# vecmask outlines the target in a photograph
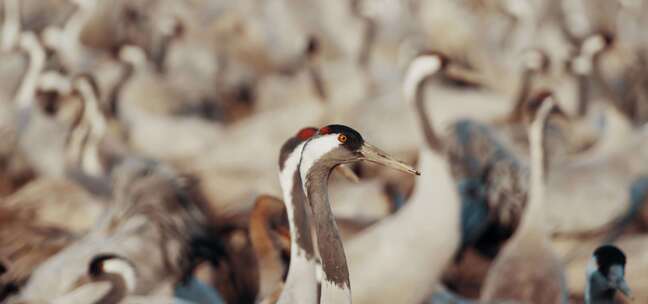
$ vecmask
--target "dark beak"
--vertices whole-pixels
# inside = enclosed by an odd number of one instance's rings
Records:
[[[365,142],[360,149],[359,152],[361,155],[360,159],[364,160],[388,167],[407,173],[411,174],[420,175],[420,172],[408,165],[393,158],[386,153],[379,149]]]

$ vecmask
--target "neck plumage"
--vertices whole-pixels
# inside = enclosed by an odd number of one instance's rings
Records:
[[[539,232],[545,235],[544,219],[545,215],[544,212],[545,182],[546,178],[545,173],[545,152],[543,146],[544,128],[548,113],[539,113],[537,118],[532,123],[529,131],[530,153],[530,187],[528,197],[528,202],[520,225],[518,234],[522,235],[529,232]],[[545,109],[540,109],[539,112],[543,111]]]
[[[21,43],[28,53],[29,55],[29,66],[15,97],[15,103],[19,110],[28,110],[32,107],[34,96],[38,81],[38,78],[44,67],[45,63],[45,52],[40,46],[36,38],[33,33],[25,33],[21,39]]]
[[[426,82],[424,77],[417,85],[416,90],[414,96],[415,100],[414,101],[416,113],[421,127],[420,128],[423,133],[423,139],[430,149],[434,151],[440,151],[442,147],[441,141],[435,131],[431,121],[427,112],[427,108],[425,102],[425,88]]]
[[[579,118],[584,118],[588,110],[589,94],[589,80],[587,76],[578,74],[577,78],[578,92],[578,108],[577,113]]]
[[[83,111],[83,119],[90,127],[85,149],[83,151],[81,166],[84,172],[92,176],[102,176],[104,173],[103,165],[101,163],[99,153],[99,146],[107,126],[105,119],[100,109],[96,95],[88,82],[84,81],[80,85],[79,90],[82,96],[84,104]]]
[[[78,61],[81,56],[81,33],[85,24],[92,17],[94,6],[93,1],[78,1],[78,7],[76,12],[72,15],[64,26],[61,39],[58,46],[59,50],[63,52],[67,52],[66,56],[69,58],[74,58]]]
[[[529,96],[529,93],[531,89],[531,85],[534,77],[534,72],[530,69],[525,69],[522,76],[522,82],[516,97],[514,106],[509,116],[509,120],[513,122],[517,122],[521,121],[523,114],[525,104]]]
[[[279,176],[288,218],[291,240],[291,257],[285,284],[279,299],[279,303],[295,302],[309,304],[317,303],[317,286],[315,270],[316,263],[313,243],[309,220],[309,207],[302,186],[302,181],[298,166],[304,144],[298,145],[286,160]]]
[[[3,25],[2,46],[2,51],[8,51],[12,50],[15,45],[18,38],[18,34],[20,33],[20,4],[18,0],[4,0],[4,21]]]
[[[271,229],[269,219],[272,216],[269,210],[265,210],[265,206],[257,204],[252,214],[250,222],[250,237],[252,241],[252,245],[256,254],[259,271],[259,291],[257,297],[260,300],[270,297],[277,289],[283,281],[284,268],[279,251],[270,233]]]
[[[298,168],[298,162],[304,145],[303,143],[297,146],[285,162],[284,168],[280,171],[280,179],[283,192],[284,201],[289,221],[291,240],[291,256],[301,256],[310,259],[314,259],[314,254],[312,237],[308,220],[308,206],[305,193],[302,187],[302,180]]]
[[[336,163],[323,160],[316,161],[310,166],[304,166],[303,159],[300,168],[300,172],[305,184],[305,192],[308,200],[312,208],[315,226],[317,233],[317,242],[323,269],[322,293],[321,303],[351,303],[351,298],[349,272],[341,238],[339,234],[328,198],[327,188],[328,178]]]
[[[70,169],[79,168],[82,161],[86,143],[90,131],[89,126],[83,123],[83,112],[85,107],[82,102],[79,118],[73,123],[67,136],[65,144],[66,154],[66,166]]]
[[[94,304],[99,304],[118,303],[126,297],[129,292],[127,285],[124,279],[121,275],[117,274],[107,273],[108,274],[103,274],[101,278],[96,279],[97,282],[105,281],[111,283],[111,288],[99,299],[92,303]]]
[[[131,80],[134,73],[135,68],[131,63],[126,63],[122,66],[124,66],[123,74],[115,85],[110,92],[108,99],[109,114],[114,117],[118,117],[119,113],[119,100],[120,94],[123,90],[126,84]]]

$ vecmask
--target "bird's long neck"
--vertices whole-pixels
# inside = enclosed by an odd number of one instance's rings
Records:
[[[181,24],[176,20],[166,20],[165,25],[166,25],[165,32],[162,36],[159,43],[158,47],[153,50],[151,55],[153,63],[155,64],[156,72],[161,73],[166,73],[166,60],[168,56],[170,49],[175,41],[179,38],[179,33],[182,29]]]
[[[75,13],[69,18],[68,22],[64,25],[63,32],[63,40],[58,42],[62,44],[58,46],[58,47],[67,52],[74,52],[67,55],[75,56],[79,56],[80,46],[81,48],[80,37],[84,26],[92,16],[95,4],[94,5],[95,0],[80,0],[82,1],[77,1],[78,7]]]
[[[20,30],[20,2],[17,0],[4,0],[4,21],[3,25],[2,46],[2,51],[10,51],[15,45],[17,41]]]
[[[259,266],[259,288],[258,299],[264,299],[272,295],[283,280],[284,267],[280,255],[279,251],[274,242],[270,232],[269,218],[271,215],[262,207],[256,207],[252,214],[250,222],[250,235]]]
[[[530,91],[534,76],[534,72],[530,69],[525,69],[522,76],[521,84],[516,97],[514,106],[509,116],[509,120],[513,122],[519,122],[522,118],[524,110],[524,106],[529,96]]]
[[[425,79],[421,79],[417,85],[415,91],[414,98],[415,110],[417,117],[419,121],[421,131],[424,142],[428,145],[431,150],[436,151],[440,151],[442,148],[442,143],[434,128],[430,118],[427,112],[427,108],[425,102],[425,91],[426,83]]]
[[[317,286],[315,269],[316,261],[313,242],[308,214],[310,210],[302,185],[302,181],[298,166],[304,144],[299,144],[285,161],[279,176],[288,218],[291,240],[291,258],[284,288],[281,294],[279,303],[296,302],[308,304],[317,303]]]
[[[135,70],[135,66],[129,63],[125,63],[123,73],[115,85],[110,92],[108,99],[108,106],[110,115],[114,117],[118,117],[119,113],[119,101],[120,95],[123,90],[125,86],[132,78],[134,74]]]
[[[78,168],[82,162],[84,151],[90,131],[89,126],[83,123],[83,114],[85,106],[82,101],[78,116],[72,124],[65,143],[65,158],[66,166],[70,168]]]
[[[301,176],[299,173],[298,164],[304,144],[299,144],[286,160],[285,164],[280,173],[280,179],[284,200],[289,221],[291,240],[291,256],[301,256],[310,259],[314,259],[314,253],[312,237],[308,220],[308,210],[309,206],[303,189]]]
[[[84,105],[83,110],[83,120],[86,121],[90,128],[87,140],[86,146],[83,152],[81,165],[84,172],[93,176],[98,176],[103,175],[104,171],[100,160],[99,151],[99,145],[106,131],[107,126],[105,118],[99,107],[99,105],[96,94],[91,86],[87,81],[83,81],[80,85],[79,90],[82,96]]]
[[[590,97],[589,94],[589,80],[587,76],[578,74],[577,78],[578,92],[578,107],[577,111],[578,117],[583,118],[586,114],[588,110],[588,105]]]
[[[330,173],[337,164],[326,160],[305,161],[303,156],[300,166],[300,173],[304,182],[305,193],[313,211],[313,215],[317,237],[317,242],[323,270],[321,303],[351,303],[351,297],[349,272],[342,242],[328,198],[327,186]]]
[[[94,281],[105,281],[111,283],[111,288],[102,297],[91,304],[103,304],[118,303],[126,297],[129,291],[128,290],[127,285],[124,279],[121,275],[115,274],[104,274],[99,278]]]
[[[537,118],[533,120],[529,131],[530,153],[530,187],[528,197],[528,201],[517,235],[524,235],[527,233],[538,233],[545,234],[544,213],[545,182],[546,178],[545,173],[545,152],[543,142],[545,124],[548,113],[539,113]],[[540,111],[546,110],[542,108]]]
[[[15,96],[15,103],[19,110],[29,110],[33,104],[34,95],[38,82],[38,78],[42,71],[45,65],[45,53],[33,33],[26,33],[22,39],[26,40],[24,43],[29,56],[29,66]]]

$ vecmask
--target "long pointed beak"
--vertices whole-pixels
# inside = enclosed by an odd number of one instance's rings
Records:
[[[361,148],[359,152],[361,155],[361,159],[398,170],[407,173],[411,174],[420,175],[420,172],[408,165],[395,159],[376,147],[373,146],[367,143],[364,143]]]
[[[360,179],[350,167],[346,165],[342,164],[336,167],[337,172],[339,173],[343,176],[349,181],[355,183],[359,183]]]
[[[622,293],[627,297],[631,299],[633,299],[632,292],[631,290],[624,279],[622,279],[615,284],[614,283],[614,288],[615,288]]]
[[[610,268],[610,286],[616,289],[622,293],[628,298],[633,299],[632,292],[624,278],[624,271],[622,267],[616,265]]]

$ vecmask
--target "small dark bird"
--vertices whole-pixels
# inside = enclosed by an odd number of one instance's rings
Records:
[[[631,291],[624,278],[625,274],[626,256],[620,249],[612,245],[603,245],[595,250],[587,267],[587,280],[585,294],[585,304],[610,304],[615,303],[614,299],[617,292],[618,291],[631,298]]]

